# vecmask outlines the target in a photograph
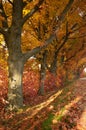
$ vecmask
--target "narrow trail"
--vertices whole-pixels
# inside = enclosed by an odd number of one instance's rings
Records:
[[[81,99],[77,104],[78,110],[76,113],[78,118],[77,119],[77,129],[80,130],[86,130],[86,78],[81,78],[76,82],[75,86],[74,95],[82,98]]]

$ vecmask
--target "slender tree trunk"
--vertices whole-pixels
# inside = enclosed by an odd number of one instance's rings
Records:
[[[46,57],[47,51],[45,51],[43,55],[43,58],[41,62],[41,66],[40,77],[40,85],[39,89],[38,94],[43,95],[44,95],[45,91],[44,87],[45,83],[46,71]]]
[[[38,93],[40,95],[44,95],[45,91],[44,86],[45,82],[46,70],[42,68],[44,67],[41,65],[40,80],[40,83],[41,81]]]
[[[58,75],[57,74],[57,53],[55,52],[52,63],[51,62],[50,72],[55,75],[54,76]]]

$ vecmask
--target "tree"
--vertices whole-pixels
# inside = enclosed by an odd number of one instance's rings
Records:
[[[43,2],[45,0],[39,0],[39,2],[35,4],[35,6],[31,9],[28,12],[24,17],[23,14],[23,10],[26,5],[27,5],[28,1],[28,0],[25,1],[21,0],[16,0],[10,1],[12,0],[4,1],[0,0],[0,10],[1,22],[0,33],[3,34],[5,42],[6,42],[6,47],[7,45],[9,55],[8,59],[9,75],[9,79],[8,96],[8,100],[9,104],[8,108],[11,110],[21,108],[23,105],[22,85],[22,80],[23,68],[26,61],[32,56],[36,54],[44,48],[46,48],[53,40],[56,36],[57,30],[58,28],[61,24],[65,17],[71,6],[74,1],[75,0],[69,0],[68,4],[66,6],[62,12],[59,16],[59,20],[57,21],[58,25],[58,26],[55,27],[54,31],[46,41],[45,41],[43,46],[37,47],[25,53],[22,52],[21,45],[21,36],[23,27],[27,20],[31,17],[39,10],[40,6]],[[7,14],[4,6],[6,5],[4,4],[8,4],[10,9],[10,14],[7,11]],[[11,14],[11,16],[9,15]]]

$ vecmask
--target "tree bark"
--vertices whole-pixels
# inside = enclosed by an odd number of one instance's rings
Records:
[[[56,70],[57,72],[57,61],[58,63],[57,58],[57,53],[56,51],[53,57],[53,60],[51,64],[50,71],[53,75],[54,74],[55,77],[57,74]]]
[[[46,54],[47,56],[47,52],[46,50],[43,54],[43,59],[41,60],[41,64],[40,77],[40,85],[38,93],[40,95],[44,95],[45,93],[45,91],[44,87],[45,83],[46,71],[46,56],[47,58]]]
[[[13,110],[21,108],[23,105],[23,99],[22,86],[22,82],[23,68],[24,64],[22,60],[18,58],[14,58],[16,59],[14,61],[13,59],[9,57],[8,61],[9,73],[9,79],[8,94],[8,100],[9,104],[8,108],[9,110]]]
[[[12,110],[10,111],[15,110],[17,110],[23,106],[23,101],[22,86],[22,78],[23,72],[24,62],[25,64],[24,59],[24,55],[22,53],[21,48],[20,44],[21,46],[21,26],[13,24],[13,25],[5,36],[5,40],[8,48],[9,57],[8,58],[8,66],[9,78],[8,93],[8,104],[7,109]]]

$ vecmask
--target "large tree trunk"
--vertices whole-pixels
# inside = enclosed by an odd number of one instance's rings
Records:
[[[8,100],[9,104],[8,108],[11,110],[13,110],[21,108],[23,105],[23,101],[22,86],[22,82],[23,68],[24,64],[22,60],[17,58],[17,60],[15,57],[15,60],[9,58],[8,62],[9,72],[9,79],[8,94]]]
[[[20,108],[23,106],[22,85],[22,79],[23,71],[24,63],[24,59],[21,49],[21,26],[19,27],[12,26],[8,34],[9,35],[6,35],[5,39],[8,46],[8,51],[9,55],[8,60],[9,78],[8,94],[8,100],[9,104],[8,109],[12,110]]]

